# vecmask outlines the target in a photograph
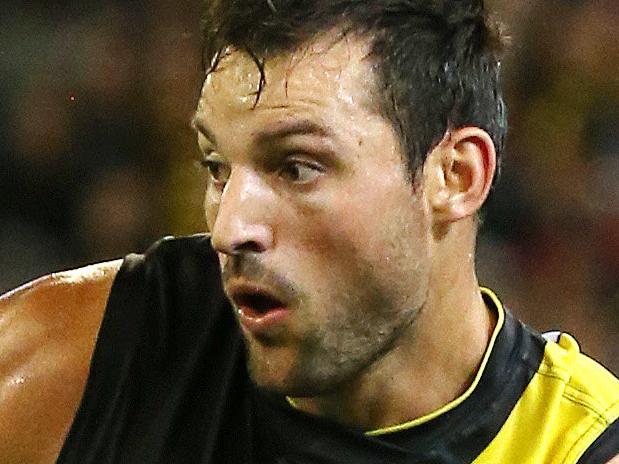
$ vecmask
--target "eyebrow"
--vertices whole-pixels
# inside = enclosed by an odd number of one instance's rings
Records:
[[[261,130],[256,136],[256,143],[260,145],[266,144],[274,140],[287,138],[296,135],[312,135],[324,138],[332,137],[334,134],[330,128],[307,119],[299,119],[275,124],[274,127]],[[215,145],[217,144],[215,135],[205,123],[196,112],[189,123],[193,129],[203,134],[209,141]]]
[[[210,129],[198,115],[196,111],[191,119],[190,125],[194,130],[203,134],[212,144],[217,145],[216,139],[214,133]]]
[[[259,144],[265,144],[271,141],[297,135],[312,135],[324,138],[332,137],[334,134],[332,130],[328,127],[307,119],[300,119],[298,120],[286,121],[275,124],[272,128],[268,128],[260,131],[256,136],[256,142]]]

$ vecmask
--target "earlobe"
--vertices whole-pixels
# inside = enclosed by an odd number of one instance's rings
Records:
[[[480,208],[488,196],[496,166],[496,155],[494,145],[489,135],[482,129],[475,127],[468,127],[449,131],[427,158],[424,171],[427,198],[436,220],[444,223],[453,222],[474,215]]]

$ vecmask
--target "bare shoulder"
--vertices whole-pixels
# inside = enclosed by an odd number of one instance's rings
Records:
[[[121,264],[121,259],[45,276],[22,286],[0,297],[0,437],[0,462],[7,464],[18,463],[54,463],[79,403],[87,377],[90,360],[112,282]]]
[[[607,464],[619,464],[619,455],[617,455],[609,461],[608,462]]]

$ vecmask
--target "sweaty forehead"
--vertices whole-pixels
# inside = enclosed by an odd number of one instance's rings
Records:
[[[351,110],[355,107],[368,105],[371,101],[374,82],[369,59],[369,45],[366,40],[349,36],[338,36],[334,34],[324,34],[312,42],[301,47],[294,52],[270,57],[265,61],[264,70],[265,81],[255,109],[268,108],[282,108],[297,104],[313,106],[336,106],[343,111]],[[215,107],[225,107],[227,111],[246,111],[254,108],[261,77],[260,70],[253,58],[246,52],[230,48],[225,51],[215,71],[209,74],[204,83],[198,107],[198,113],[207,113]]]

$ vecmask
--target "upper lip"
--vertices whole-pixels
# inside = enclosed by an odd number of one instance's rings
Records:
[[[279,306],[287,306],[285,300],[278,293],[267,287],[255,283],[247,282],[240,282],[227,285],[227,293],[231,301],[238,306],[242,306],[247,304],[250,298],[261,297],[273,300],[278,303]]]

